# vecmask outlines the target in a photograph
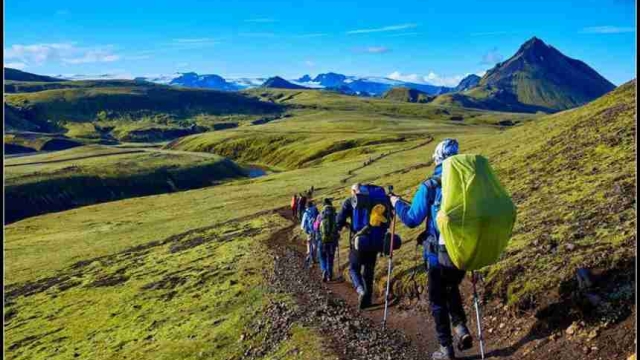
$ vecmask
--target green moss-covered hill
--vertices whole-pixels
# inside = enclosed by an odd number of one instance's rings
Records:
[[[282,109],[278,105],[260,101],[243,94],[196,89],[178,88],[144,82],[120,80],[103,82],[98,81],[76,82],[63,82],[60,88],[41,91],[6,94],[5,99],[5,111],[10,112],[11,116],[7,118],[6,126],[10,129],[22,130],[54,131],[64,128],[64,123],[81,123],[112,120],[127,121],[137,121],[143,119],[151,119],[157,122],[178,122],[204,115],[216,116],[225,115],[257,115],[278,113]],[[59,83],[37,84],[47,89],[59,85]],[[14,84],[18,91],[23,86],[30,87],[34,84]]]
[[[467,91],[439,96],[434,102],[442,105],[453,104],[464,106],[497,110],[535,112],[539,111],[554,112],[576,107],[593,100],[612,90],[615,86],[582,61],[568,57],[538,38],[534,37],[521,46],[519,50],[510,59],[498,64],[484,75],[477,86]]]
[[[388,100],[408,102],[417,103],[426,103],[431,101],[435,97],[428,94],[422,91],[414,89],[403,87],[398,87],[388,90],[382,97]]]

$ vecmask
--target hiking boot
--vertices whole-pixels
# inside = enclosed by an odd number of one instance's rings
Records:
[[[432,354],[432,360],[452,360],[456,359],[455,356],[454,350],[452,345],[448,345],[450,346],[440,346],[440,349]]]
[[[356,290],[358,294],[358,303],[359,309],[363,309],[367,307],[368,306],[367,302],[368,303],[365,291],[364,292],[364,288],[360,287],[359,286]]]
[[[473,341],[470,333],[467,327],[463,324],[459,324],[454,327],[454,332],[458,350],[462,351],[470,349],[473,345]]]
[[[328,276],[326,271],[323,271],[322,274],[322,280],[323,282],[327,282],[328,280]]]

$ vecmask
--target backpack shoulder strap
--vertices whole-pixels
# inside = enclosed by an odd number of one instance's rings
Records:
[[[439,187],[441,187],[441,177],[437,176],[433,176],[423,182],[428,189],[435,189]]]
[[[432,176],[422,183],[430,190],[427,196],[426,200],[428,209],[427,216],[425,223],[427,229],[431,220],[431,208],[435,200],[435,190],[441,186],[441,176]]]

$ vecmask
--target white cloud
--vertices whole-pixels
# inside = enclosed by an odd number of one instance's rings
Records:
[[[395,71],[387,76],[388,78],[396,80],[421,84],[429,84],[439,86],[444,86],[453,87],[458,85],[465,75],[441,76],[431,71],[427,75],[411,74],[403,74],[398,71]]]
[[[587,27],[582,29],[581,33],[586,33],[605,34],[628,33],[635,32],[635,27],[629,27],[607,26],[598,26],[596,27]]]
[[[504,58],[502,54],[499,53],[497,48],[494,47],[494,48],[490,50],[486,53],[483,56],[480,62],[480,64],[493,66],[497,63],[501,62]]]
[[[352,30],[345,33],[349,34],[355,34],[370,33],[383,32],[403,30],[417,27],[417,24],[400,24],[398,25],[394,25],[382,27],[380,28],[362,29]]]
[[[372,47],[368,47],[365,52],[377,54],[380,53],[385,53],[390,51],[390,49],[386,47],[382,46],[376,46]]]
[[[63,58],[62,61],[63,63],[72,64],[97,63],[102,62],[112,62],[116,61],[120,59],[119,55],[114,54],[107,50],[98,49],[96,50],[90,50],[85,52],[81,56],[69,58]]]
[[[121,56],[112,52],[112,46],[100,47],[78,47],[73,43],[50,43],[48,44],[41,44],[25,45],[17,44],[5,49],[5,59],[12,60],[25,64],[25,66],[40,65],[49,62],[60,62],[64,64],[74,64],[104,62],[111,62],[119,60]]]
[[[419,35],[422,33],[416,32],[408,32],[404,33],[392,34],[388,35],[388,37],[397,37],[408,36]]]
[[[28,66],[24,63],[20,62],[11,62],[9,63],[5,63],[4,66],[5,67],[21,70],[27,67]]]
[[[353,51],[357,53],[380,54],[386,53],[391,51],[391,49],[384,46],[369,46],[371,47],[354,48]]]
[[[310,67],[314,67],[316,65],[314,61],[308,60],[307,60],[303,63],[307,66]]]
[[[19,44],[13,45],[7,49],[5,49],[5,58],[8,59],[18,60],[23,63],[30,64],[40,65],[48,61],[57,60],[61,59],[65,54],[69,54],[74,48],[74,45],[70,43],[53,43],[51,44],[43,44],[23,45]]]

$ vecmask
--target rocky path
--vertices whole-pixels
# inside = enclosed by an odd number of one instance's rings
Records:
[[[303,239],[299,238],[294,231],[296,224],[292,220],[288,211],[280,209],[279,214],[291,222],[291,225],[275,233],[268,242],[275,256],[275,270],[270,279],[277,291],[291,294],[295,297],[298,307],[295,311],[281,304],[274,304],[271,309],[280,309],[281,314],[276,319],[286,318],[285,322],[299,321],[320,331],[326,339],[330,339],[329,348],[342,359],[429,359],[431,354],[438,346],[433,326],[426,302],[422,301],[407,310],[392,300],[386,330],[382,329],[384,298],[379,296],[374,300],[374,307],[361,311],[357,310],[357,297],[350,284],[341,278],[328,283],[321,283],[318,266],[308,270],[304,265],[305,249]],[[459,359],[479,359],[480,355],[475,355],[475,348],[464,354],[459,354]],[[347,265],[348,259],[343,256],[340,266],[343,270]],[[376,266],[387,266],[386,259],[381,259]],[[252,355],[259,358],[261,352]]]
[[[326,346],[339,359],[430,359],[438,344],[425,293],[420,299],[409,304],[407,299],[391,301],[387,330],[381,329],[385,297],[378,295],[374,300],[374,306],[362,311],[357,310],[357,295],[345,278],[322,284],[318,266],[309,269],[304,266],[306,248],[305,241],[294,231],[297,224],[291,217],[288,209],[274,210],[291,224],[272,235],[267,243],[274,255],[275,268],[268,276],[274,291],[294,295],[296,306],[275,302],[270,308],[269,318],[275,319],[269,342],[274,346],[287,337],[293,323],[297,322],[320,332],[327,341]],[[629,335],[633,336],[634,320],[628,317],[622,324],[606,331],[587,347],[580,343],[559,324],[546,324],[541,314],[525,314],[515,315],[495,304],[484,304],[483,319],[486,359],[591,359],[595,360],[616,359],[627,360],[627,355],[620,354],[619,347],[628,348]],[[458,359],[480,359],[476,328],[475,313],[472,307],[470,281],[464,280],[461,286],[469,327],[474,337],[474,347],[464,353],[456,352]],[[268,346],[246,354],[248,358],[261,358],[270,351]],[[338,265],[343,271],[348,265],[347,255],[343,254]],[[385,258],[379,260],[377,266],[387,266]],[[336,271],[336,275],[346,273]]]

